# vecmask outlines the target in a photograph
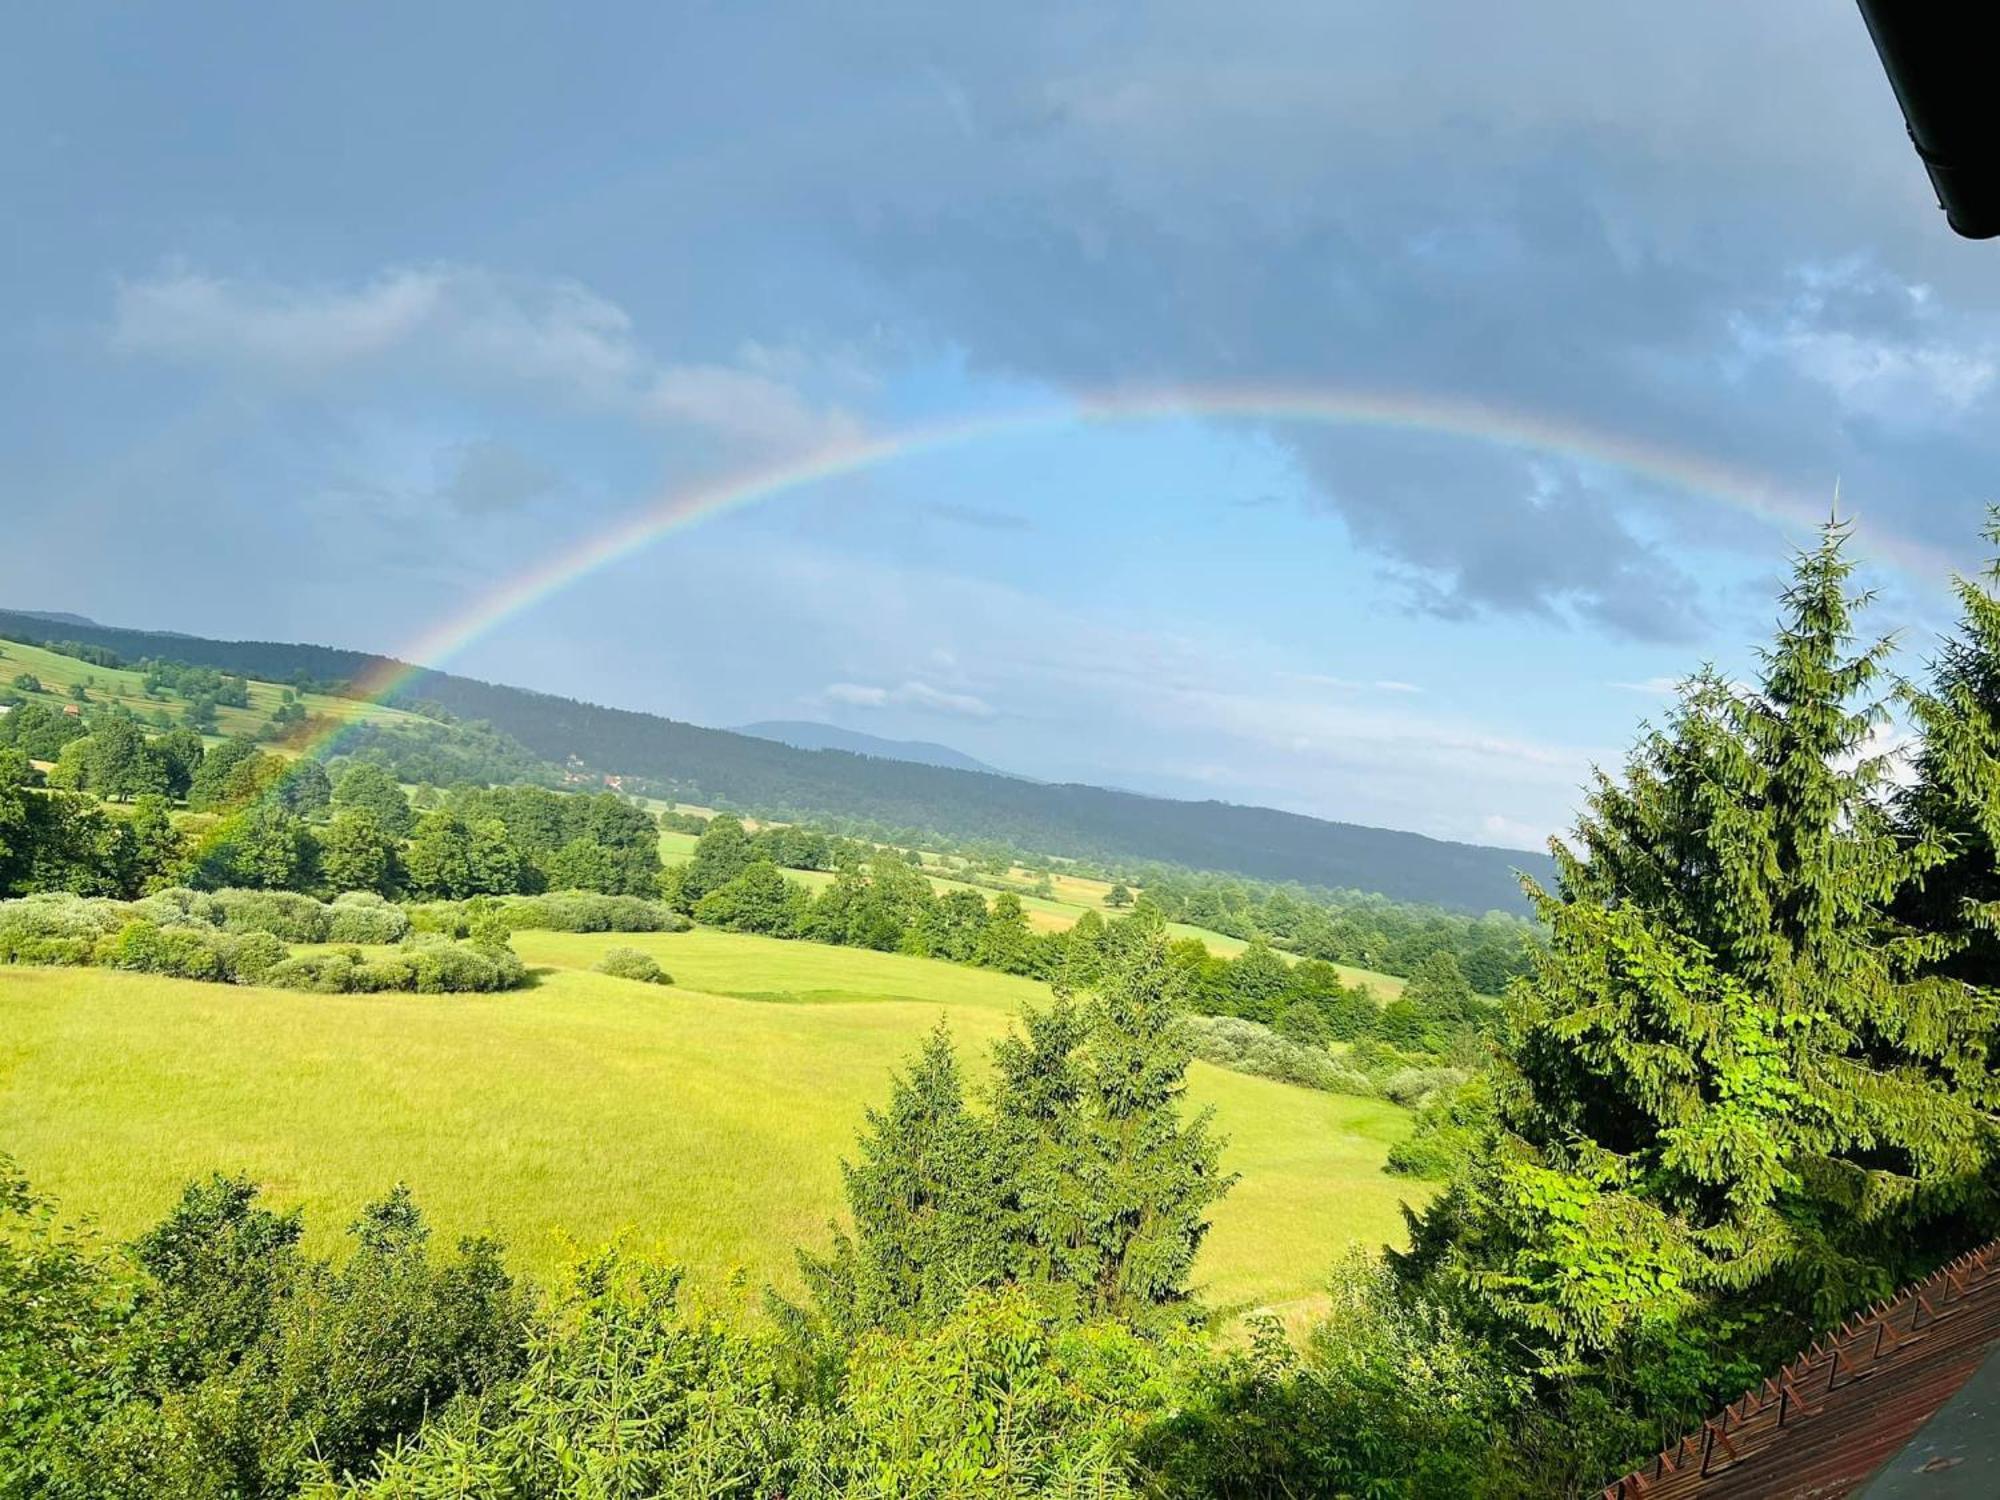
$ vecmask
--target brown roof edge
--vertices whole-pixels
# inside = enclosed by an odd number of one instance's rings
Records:
[[[1650,1461],[1604,1488],[1602,1500],[1798,1500],[1849,1495],[1900,1449],[1971,1376],[2000,1335],[2000,1240],[1959,1256],[1893,1297],[1857,1314]]]

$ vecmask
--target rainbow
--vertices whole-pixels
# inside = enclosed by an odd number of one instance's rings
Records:
[[[395,659],[350,685],[354,695],[379,703],[500,625],[575,583],[690,526],[827,481],[993,437],[1082,425],[1126,424],[1197,418],[1404,430],[1488,443],[1496,447],[1553,455],[1625,472],[1769,521],[1802,528],[1815,526],[1827,516],[1826,501],[1791,491],[1758,474],[1684,451],[1483,400],[1394,392],[1247,385],[1228,387],[1113,389],[1052,403],[990,413],[834,443],[797,458],[667,493],[603,530],[498,585],[475,603],[400,648]],[[1926,547],[1877,533],[1867,538],[1872,554],[1921,576],[1943,577],[1950,564]],[[352,721],[345,720],[303,745],[304,754],[332,754]]]

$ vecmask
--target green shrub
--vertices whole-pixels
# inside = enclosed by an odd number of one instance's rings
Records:
[[[224,909],[214,895],[182,887],[168,887],[131,904],[133,913],[164,927],[183,926],[222,927],[225,921]]]
[[[608,949],[593,967],[596,972],[640,982],[665,985],[673,982],[671,976],[665,972],[651,955],[637,949],[622,946]]]
[[[249,984],[263,983],[270,970],[288,957],[289,951],[280,940],[267,933],[246,933],[234,938],[230,961],[237,982]]]
[[[313,993],[460,993],[501,991],[518,987],[526,981],[526,969],[510,950],[450,941],[433,935],[411,940],[398,953],[371,960],[353,948],[294,955],[268,969],[261,982],[277,987]]]
[[[1362,1071],[1330,1055],[1325,1049],[1305,1046],[1281,1036],[1270,1027],[1240,1017],[1195,1015],[1186,1018],[1195,1056],[1216,1066],[1328,1092],[1373,1097],[1377,1088]]]
[[[1468,1074],[1459,1068],[1411,1066],[1398,1069],[1381,1080],[1379,1085],[1383,1095],[1396,1103],[1412,1109],[1421,1108],[1436,1095],[1453,1090],[1466,1082]]]
[[[1433,1091],[1418,1111],[1415,1131],[1390,1149],[1386,1168],[1394,1174],[1433,1179],[1449,1178],[1472,1156],[1496,1126],[1495,1102],[1490,1077],[1478,1073],[1457,1086]]]
[[[463,902],[444,900],[409,904],[403,908],[412,933],[440,935],[449,938],[462,938],[467,935],[469,918]]]
[[[416,966],[408,954],[399,953],[377,959],[365,959],[355,965],[351,978],[352,990],[357,993],[414,992],[418,989]]]
[[[265,932],[289,942],[313,943],[327,940],[330,921],[329,908],[312,897],[288,891],[224,889],[216,892],[214,898],[223,913],[225,929],[234,932]]]
[[[102,966],[209,982],[228,982],[234,977],[229,957],[233,942],[225,933],[192,927],[163,928],[149,921],[135,920],[99,941],[94,954],[95,962]]]
[[[507,901],[505,909],[507,923],[515,930],[548,930],[572,932],[639,932],[687,930],[691,923],[661,903],[627,895],[610,895],[584,890],[564,890]]]
[[[129,918],[130,909],[123,903],[62,893],[41,893],[17,900],[0,901],[0,963],[41,964],[75,966],[91,964],[94,947],[102,939],[117,931]]]
[[[358,966],[356,958],[344,949],[323,952],[292,955],[267,969],[261,982],[269,986],[311,993],[331,994],[348,993],[355,988],[355,970]]]
[[[405,943],[398,957],[410,966],[411,980],[408,988],[424,993],[456,993],[500,991],[517,987],[526,982],[526,970],[512,950],[502,945],[450,941],[433,934],[415,934]]]
[[[403,911],[373,892],[347,892],[335,898],[328,909],[327,941],[377,945],[400,942],[411,930],[411,921]]]

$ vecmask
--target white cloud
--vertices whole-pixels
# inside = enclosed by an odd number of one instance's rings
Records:
[[[1792,272],[1787,300],[1760,315],[1738,314],[1731,327],[1741,354],[1776,359],[1831,394],[1845,414],[1909,429],[1950,425],[1991,392],[2000,376],[2000,355],[1990,331],[1948,313],[1925,284],[1903,280],[1857,259],[1833,264],[1800,266]]]
[[[1480,830],[1490,841],[1507,847],[1541,850],[1553,831],[1501,814],[1489,813],[1481,819]]]
[[[1673,694],[1679,686],[1681,679],[1668,676],[1656,676],[1636,681],[1614,681],[1606,684],[1614,689],[1651,696],[1665,696]]]
[[[642,342],[629,315],[617,304],[575,281],[506,276],[474,265],[445,264],[387,269],[360,286],[344,287],[220,277],[181,267],[116,285],[110,343],[117,352],[227,369],[279,382],[313,382],[376,370],[389,363],[460,383],[510,382],[548,389],[584,406],[623,413],[643,423],[694,428],[762,448],[805,451],[856,437],[861,424],[837,405],[811,399],[800,387],[813,378],[807,357],[750,344],[734,363],[661,361]],[[854,372],[842,366],[828,378],[851,386]]]
[[[441,299],[443,276],[438,270],[392,271],[357,289],[301,288],[220,279],[181,269],[152,279],[117,283],[111,342],[119,352],[155,355],[191,362],[232,362],[311,373],[378,355],[410,338],[435,315]]]
[[[843,682],[828,684],[820,696],[829,703],[868,708],[879,708],[888,706],[890,699],[888,690],[882,687]]]
[[[1543,740],[1430,695],[1381,691],[1329,692],[1270,644],[1253,639],[1135,628],[1124,620],[958,572],[911,570],[859,556],[784,545],[760,556],[776,619],[765,622],[775,640],[809,641],[844,665],[804,686],[804,701],[885,712],[900,703],[898,683],[937,683],[1009,709],[985,722],[977,754],[1032,775],[1184,796],[1211,796],[1475,842],[1495,837],[1480,822],[1487,809],[1505,809],[1530,843],[1570,820],[1592,763],[1612,757],[1615,747]],[[933,656],[941,648],[978,667],[974,680],[941,673]],[[731,709],[742,718],[770,716],[770,707],[752,702]],[[867,612],[852,608],[857,595],[875,602]]]
[[[1417,694],[1425,691],[1419,685],[1399,680],[1388,679],[1362,680],[1317,673],[1296,672],[1286,674],[1291,680],[1346,691],[1368,691],[1404,694]]]
[[[913,678],[893,688],[837,681],[823,689],[819,697],[826,702],[845,706],[877,709],[898,706],[975,718],[993,717],[997,712],[989,703],[973,694],[943,690]]]

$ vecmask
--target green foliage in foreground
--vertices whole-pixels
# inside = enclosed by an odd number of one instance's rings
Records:
[[[1394,1306],[1388,1282],[1364,1266],[1345,1274],[1345,1298],[1368,1311],[1323,1329],[1306,1357],[1286,1356],[1268,1331],[1251,1357],[1219,1358],[1194,1334],[1186,1270],[1224,1180],[1201,1121],[1181,1116],[1178,1013],[1156,941],[1120,960],[1093,997],[1040,1011],[998,1057],[1001,1083],[988,1114],[968,1112],[950,1044],[934,1037],[871,1125],[848,1181],[854,1229],[823,1282],[839,1300],[762,1325],[719,1318],[686,1293],[678,1273],[613,1250],[584,1259],[546,1295],[512,1281],[492,1244],[474,1240],[439,1258],[408,1195],[399,1189],[364,1212],[339,1263],[304,1252],[299,1217],[269,1212],[242,1178],[194,1183],[165,1220],[120,1251],[62,1227],[11,1170],[0,1178],[0,1394],[0,1472],[19,1496],[363,1500],[603,1500],[607,1497],[989,1497],[1368,1492],[1414,1496],[1529,1493],[1508,1470],[1487,1467],[1508,1386],[1435,1315]],[[1393,1452],[1405,1440],[1427,1445],[1414,1466]]]
[[[1856,645],[1843,528],[1832,526],[1797,563],[1777,635],[1751,685],[1698,673],[1666,723],[1638,745],[1620,781],[1601,776],[1552,893],[1536,892],[1552,941],[1511,1005],[1490,1117],[1471,1099],[1456,1120],[1434,1120],[1428,1143],[1454,1151],[1448,1130],[1482,1133],[1459,1182],[1420,1219],[1403,1272],[1524,1363],[1555,1399],[1593,1399],[1637,1422],[1673,1426],[1745,1386],[1829,1324],[1996,1230],[2000,1084],[1989,1049],[2000,1014],[2000,972],[1973,959],[1967,930],[1984,926],[1986,909],[1914,900],[1946,860],[1961,891],[1990,882],[1991,843],[1966,841],[1996,807],[1994,612],[1982,591],[1967,594],[1972,619],[1927,708],[1929,741],[1913,796],[1888,797],[1889,765],[1872,751],[1885,644]]]

